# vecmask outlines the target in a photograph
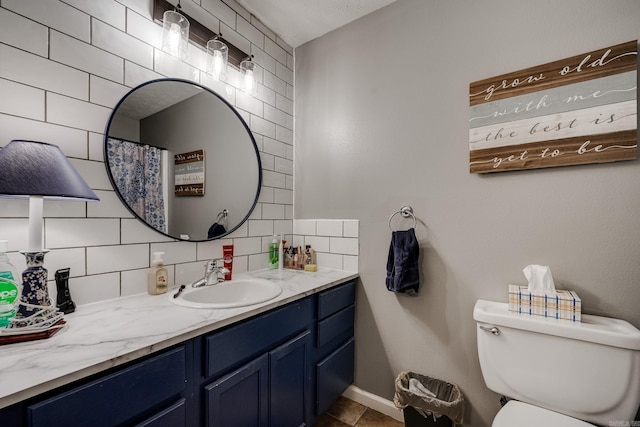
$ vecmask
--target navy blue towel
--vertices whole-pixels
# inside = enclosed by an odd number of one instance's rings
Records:
[[[209,228],[208,233],[208,239],[219,236],[227,232],[224,226],[216,222]]]
[[[393,231],[388,257],[387,266],[386,286],[389,291],[404,293],[412,295],[418,292],[419,282],[419,245],[415,235],[415,231],[412,227],[411,229],[402,231]]]

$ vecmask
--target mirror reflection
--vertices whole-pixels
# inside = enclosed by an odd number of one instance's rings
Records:
[[[105,135],[105,163],[109,177],[121,200],[138,219],[159,232],[177,239],[199,241],[222,237],[238,228],[248,217],[256,204],[261,185],[261,164],[255,139],[244,121],[235,109],[218,94],[194,82],[178,79],[159,79],[142,84],[125,95],[113,111]]]

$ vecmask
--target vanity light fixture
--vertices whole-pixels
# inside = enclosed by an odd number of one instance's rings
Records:
[[[215,81],[226,80],[226,73],[229,49],[227,45],[220,39],[221,33],[207,42],[207,72]]]
[[[41,142],[22,140],[13,140],[0,150],[0,197],[29,199],[29,236],[27,249],[20,252],[26,256],[27,269],[22,273],[22,292],[16,316],[12,319],[9,327],[28,328],[43,328],[60,320],[62,316],[51,303],[47,286],[47,270],[43,267],[44,257],[48,250],[43,248],[43,199],[58,201],[98,201],[99,199],[57,145]]]
[[[190,24],[188,19],[178,11],[181,9],[180,0],[173,10],[168,10],[163,13],[163,17],[162,50],[170,55],[182,60],[187,59],[187,52],[189,36],[189,30]]]
[[[252,61],[253,55],[251,55],[246,58],[240,63],[240,70],[242,74],[242,90],[247,93],[255,95],[257,90],[256,73],[258,71],[258,67],[256,63]]]

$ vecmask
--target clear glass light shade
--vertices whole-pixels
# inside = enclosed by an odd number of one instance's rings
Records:
[[[249,60],[245,60],[240,63],[240,69],[242,73],[242,90],[247,93],[254,95],[256,94],[257,89],[256,74],[258,70],[258,66],[254,62]]]
[[[207,42],[207,74],[211,76],[215,80],[225,80],[228,60],[228,46],[220,40],[214,39]]]
[[[189,22],[184,16],[177,12],[169,10],[163,13],[163,25],[162,48],[163,51],[175,57],[183,60],[187,58],[187,51],[189,36]]]

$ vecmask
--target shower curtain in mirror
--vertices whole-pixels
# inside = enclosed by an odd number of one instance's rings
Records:
[[[108,138],[107,145],[107,153],[112,176],[122,197],[131,209],[141,218],[157,230],[166,233],[166,226],[162,186],[161,167],[161,149],[124,140]]]

